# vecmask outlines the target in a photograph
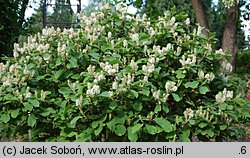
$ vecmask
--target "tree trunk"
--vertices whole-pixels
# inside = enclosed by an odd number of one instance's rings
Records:
[[[29,2],[29,0],[22,0],[21,3],[22,1],[21,5],[20,14],[20,21],[22,21],[23,23],[25,16],[25,12],[27,8],[27,6]]]
[[[207,17],[206,17],[204,8],[202,2],[202,0],[191,0],[192,4],[194,10],[197,23],[199,23],[200,26],[206,28],[202,30],[202,33],[207,36],[208,36],[208,31],[209,29]]]
[[[231,63],[233,67],[233,72],[235,72],[236,66],[237,47],[237,24],[239,11],[239,7],[235,0],[235,2],[236,4],[227,9],[227,14],[225,27],[223,35],[222,44],[222,49],[227,52],[232,54],[232,59]]]

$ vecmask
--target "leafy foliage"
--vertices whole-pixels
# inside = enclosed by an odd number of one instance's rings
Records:
[[[134,16],[127,13],[124,6],[115,7],[111,3],[100,7],[101,12],[92,13],[89,17],[81,14],[82,29],[62,29],[47,28],[34,36],[30,36],[27,41],[22,47],[16,44],[13,52],[14,58],[8,58],[7,64],[0,63],[0,93],[1,117],[0,122],[1,130],[7,137],[26,134],[30,128],[33,141],[191,141],[193,135],[197,135],[200,140],[208,141],[212,139],[221,140],[225,138],[236,138],[240,130],[233,125],[243,119],[249,118],[249,101],[233,97],[233,93],[224,79],[227,75],[221,72],[230,71],[230,64],[226,63],[228,57],[220,50],[213,50],[213,37],[205,38],[201,33],[201,28],[191,31],[186,14],[173,12],[166,12],[164,17],[151,21],[145,16]],[[221,70],[220,61],[224,66],[225,70]]]

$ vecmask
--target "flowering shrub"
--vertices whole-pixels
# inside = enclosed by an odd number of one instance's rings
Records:
[[[206,38],[201,33],[201,26],[190,32],[189,18],[185,15],[167,11],[164,17],[159,17],[158,21],[151,21],[144,15],[135,17],[125,12],[127,8],[121,5],[116,9],[111,3],[100,7],[102,12],[92,13],[90,17],[80,14],[82,25],[81,30],[45,28],[42,32],[28,38],[27,42],[22,45],[15,44],[13,52],[14,58],[9,58],[5,64],[0,63],[0,96],[2,133],[6,133],[6,137],[27,134],[30,129],[32,141],[191,141],[192,136],[196,135],[201,140],[233,138],[239,133],[234,125],[241,118],[249,118],[249,110],[246,100],[233,97],[233,92],[226,85],[226,72],[231,71],[231,65],[226,62],[228,58],[222,50],[213,50],[213,38]],[[242,109],[247,109],[242,113]]]

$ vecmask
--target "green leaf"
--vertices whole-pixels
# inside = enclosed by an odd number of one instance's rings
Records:
[[[33,106],[35,107],[39,107],[39,101],[36,99],[29,99],[29,103]]]
[[[135,97],[136,98],[138,98],[138,93],[136,91],[132,90],[131,91]]]
[[[214,132],[210,129],[205,132],[209,135],[207,136],[213,137],[214,136]]]
[[[199,82],[197,81],[192,81],[194,82],[189,82],[185,83],[184,87],[185,85],[185,88],[189,88],[189,87],[193,89],[197,88],[199,84]]]
[[[202,122],[197,125],[201,128],[207,127],[206,126],[209,124],[207,122]]]
[[[169,108],[168,104],[164,103],[162,107],[162,108],[167,114],[169,112]]]
[[[229,114],[232,118],[234,120],[237,122],[238,122],[238,115],[234,114],[236,113],[228,112],[228,116]]]
[[[190,142],[192,141],[188,138],[190,137],[184,134],[181,134],[180,136],[181,142]]]
[[[101,48],[104,52],[108,50],[112,50],[112,46],[110,44],[104,43],[106,44],[103,44]],[[98,60],[99,60],[99,59],[98,58]]]
[[[76,58],[72,57],[71,57],[69,61],[71,66],[71,68],[75,68],[78,67],[77,60]]]
[[[194,120],[189,120],[189,123],[192,125],[194,125],[196,121]]]
[[[91,125],[92,125],[92,128],[97,128],[99,124],[99,121],[93,121]]]
[[[94,132],[94,133],[97,137],[101,132],[103,130],[103,126],[99,126]]]
[[[162,128],[165,132],[169,132],[173,131],[173,127],[171,123],[167,120],[163,118],[157,118],[155,119],[154,119],[157,124],[161,127],[162,127]]]
[[[209,92],[209,90],[207,86],[202,86],[200,87],[199,88],[199,92],[202,94],[207,94],[205,93]]]
[[[115,130],[115,134],[119,136],[123,136],[126,132],[126,127],[123,125],[119,125],[121,124],[117,125]]]
[[[186,77],[184,76],[186,75],[178,73],[176,76],[178,79],[182,79]]]
[[[26,102],[24,103],[22,104],[24,104],[24,108],[23,111],[30,111],[34,108],[33,107],[30,103]]]
[[[132,127],[128,127],[127,129],[128,135],[128,139],[132,142],[136,142],[138,138],[138,137],[137,133],[132,133]]]
[[[231,110],[229,111],[233,110],[234,106],[230,105],[228,105],[227,108],[227,110]]]
[[[143,87],[141,91],[137,92],[144,95],[149,96],[150,92],[149,88],[145,87]]]
[[[225,130],[227,127],[227,125],[223,124],[225,125],[220,125],[220,130]]]
[[[90,53],[88,54],[96,60],[99,61],[100,55],[97,53]]]
[[[190,133],[190,131],[188,130],[184,131],[183,131],[180,137],[181,137],[181,142],[189,142],[192,140],[189,139]]]
[[[118,105],[116,101],[112,101],[111,103],[110,101],[109,108],[113,110],[118,106]]]
[[[77,135],[77,133],[75,132],[69,132],[71,133],[67,134],[67,138],[68,136],[69,138]]]
[[[54,66],[58,66],[61,65],[62,61],[61,55],[60,57],[59,55],[56,59],[56,65]]]
[[[75,75],[71,76],[72,79],[79,80],[80,76],[81,78],[80,74],[73,74]]]
[[[133,104],[133,108],[138,111],[141,111],[143,107],[141,102],[137,102]]]
[[[185,78],[185,74],[183,74],[183,70],[178,70],[174,73],[178,74],[175,76],[179,79],[181,79]]]
[[[109,92],[107,91],[103,92],[100,94],[100,96],[110,98],[111,97]]]
[[[195,106],[195,105],[193,101],[185,101],[186,103],[190,105]]]
[[[132,133],[136,133],[138,131],[142,128],[143,124],[137,124],[133,126],[131,130]]]
[[[107,123],[107,127],[113,132],[115,131],[116,125],[115,127],[115,122],[113,121],[111,121]]]
[[[242,105],[246,104],[246,100],[242,98],[237,97],[235,98],[234,99],[234,100],[237,104]]]
[[[71,93],[71,92],[70,88],[66,87],[60,87],[59,92],[62,94],[67,94]]]
[[[36,119],[37,119],[34,114],[30,114],[28,117],[28,125],[32,127],[36,124]]]
[[[51,114],[57,113],[56,112],[53,108],[49,107],[44,109],[43,110],[41,113],[42,116],[46,117],[50,115]]]
[[[229,104],[223,103],[218,106],[220,110],[226,110],[228,105]]]
[[[75,128],[76,124],[77,121],[82,118],[82,116],[78,116],[74,118],[73,118],[68,125],[69,128]]]
[[[207,56],[205,57],[209,60],[213,60],[213,56],[209,55],[211,56]]]
[[[56,72],[54,76],[53,75],[54,80],[58,80],[60,77],[64,72],[63,68],[62,70],[61,68],[60,70]]]
[[[157,127],[156,127],[152,125],[147,125],[149,124],[145,125],[145,127],[149,134],[153,135],[157,133]]]
[[[121,117],[123,118],[117,117],[115,117],[111,120],[114,121],[115,124],[124,124],[125,122],[125,118]]]
[[[4,123],[7,123],[10,119],[10,118],[9,114],[2,114],[1,119]]]
[[[162,109],[161,110],[161,105],[158,104],[158,106],[157,104],[154,110],[155,113],[157,113],[161,111]]]
[[[15,111],[14,109],[11,113],[11,117],[13,118],[16,118],[18,116],[20,109],[16,109]]]
[[[180,98],[178,94],[174,93],[172,93],[172,95],[175,101],[178,102],[182,100],[182,98]]]

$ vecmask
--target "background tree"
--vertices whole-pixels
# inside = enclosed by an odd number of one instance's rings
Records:
[[[48,22],[49,22],[55,27],[65,27],[70,28],[71,26],[73,15],[74,12],[73,11],[71,7],[71,3],[70,0],[56,0],[55,5],[53,8],[53,13],[48,18]]]
[[[12,55],[13,46],[14,42],[17,42],[18,38],[19,35],[23,32],[23,28],[25,21],[24,17],[29,1],[30,0],[0,0],[0,35],[1,33],[0,40],[0,50],[1,56],[8,55],[8,56]]]
[[[32,34],[34,34],[38,32],[42,31],[43,25],[42,26],[43,20],[43,0],[41,0],[37,2],[39,6],[38,8],[34,8],[34,12],[31,17],[30,16],[27,20],[27,22],[28,20],[27,25],[25,29],[26,29],[26,33],[27,35]]]
[[[88,5],[83,7],[82,12],[87,15],[89,15],[93,12],[95,12],[99,10],[99,3],[100,3],[104,4],[108,2],[112,2],[112,0],[88,0]]]

